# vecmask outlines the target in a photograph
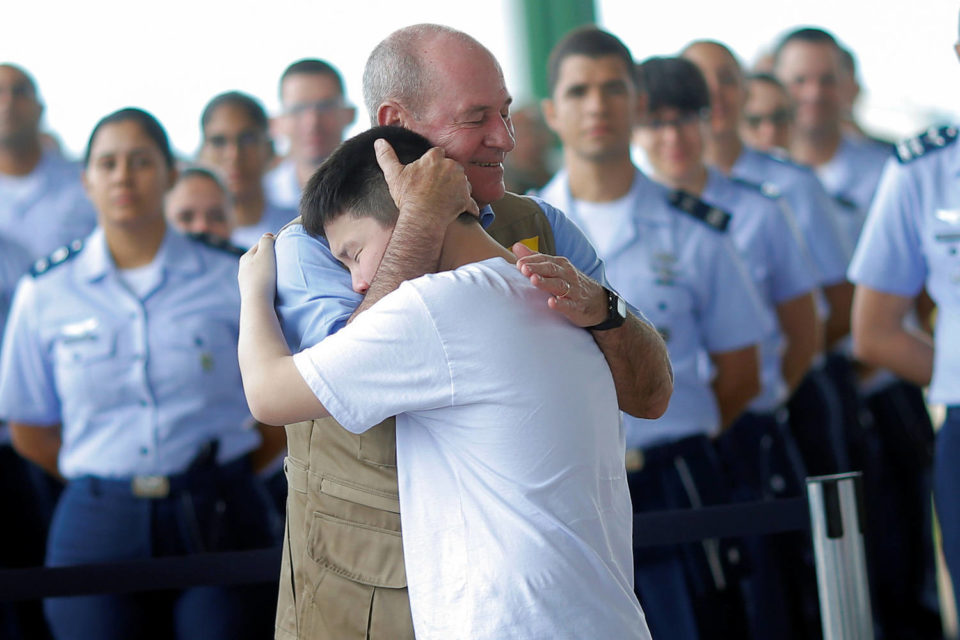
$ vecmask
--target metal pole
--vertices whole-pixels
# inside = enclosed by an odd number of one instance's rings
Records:
[[[863,538],[863,502],[860,472],[807,478],[807,489],[811,518],[822,625],[824,640],[873,640],[874,634]]]

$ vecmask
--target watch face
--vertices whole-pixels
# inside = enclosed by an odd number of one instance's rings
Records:
[[[620,317],[625,319],[627,315],[627,307],[625,302],[623,298],[618,295],[617,298],[617,313]]]

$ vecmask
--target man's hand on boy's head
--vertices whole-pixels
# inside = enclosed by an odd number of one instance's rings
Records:
[[[447,224],[455,219],[464,211],[479,217],[479,208],[471,196],[471,188],[462,166],[455,161],[446,158],[442,149],[438,147],[432,148],[419,159],[406,165],[400,163],[393,149],[387,141],[379,139],[375,141],[377,160],[383,172],[391,195],[401,214],[414,214],[438,225],[440,229],[445,229]]]
[[[276,292],[276,259],[274,246],[275,240],[273,234],[267,233],[240,258],[238,277],[241,298],[245,301],[265,300],[272,306]]]
[[[551,295],[548,301],[548,307],[562,314],[572,323],[581,327],[590,327],[603,321],[607,317],[606,295],[602,286],[576,269],[567,258],[536,253],[518,241],[512,247],[512,251],[518,258],[516,266],[537,288]]]

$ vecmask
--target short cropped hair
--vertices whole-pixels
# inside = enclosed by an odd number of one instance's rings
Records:
[[[382,171],[377,161],[374,142],[381,138],[391,144],[401,164],[408,164],[418,159],[432,147],[431,143],[421,135],[398,126],[379,126],[366,131],[344,142],[327,158],[310,179],[304,189],[300,204],[300,214],[304,228],[313,236],[324,236],[324,225],[346,214],[356,217],[372,217],[385,226],[394,226],[399,212],[391,196]]]
[[[287,78],[294,75],[325,75],[331,77],[334,81],[341,95],[344,95],[344,86],[341,74],[334,66],[324,60],[316,59],[302,59],[292,63],[285,69],[280,78],[279,85],[279,95],[282,102],[283,85]]]
[[[548,94],[552,95],[559,79],[560,68],[564,60],[570,56],[579,55],[591,58],[598,58],[608,56],[616,56],[623,61],[635,85],[636,81],[633,57],[626,45],[617,37],[592,25],[588,25],[575,29],[564,36],[553,48],[550,54],[547,65]]]
[[[654,111],[664,108],[673,108],[685,113],[702,112],[710,107],[709,91],[705,79],[697,66],[688,60],[678,57],[650,57],[637,66],[637,74],[640,90],[647,96],[647,110]]]
[[[838,42],[834,36],[828,32],[822,29],[811,27],[805,27],[793,31],[782,37],[775,47],[773,55],[775,65],[778,63],[783,50],[787,45],[793,42],[801,42],[809,44],[826,44],[832,46],[839,52],[841,48]]]
[[[135,122],[157,147],[161,154],[168,169],[172,169],[176,166],[168,137],[163,127],[153,115],[139,108],[128,107],[114,112],[102,118],[95,126],[90,136],[83,159],[83,166],[88,167],[94,143],[98,134],[104,126],[130,121]]]
[[[265,110],[257,99],[247,94],[235,90],[217,95],[206,104],[201,116],[201,133],[205,136],[205,130],[217,109],[226,105],[234,106],[244,111],[260,131],[267,132],[269,127],[269,121]]]
[[[783,83],[775,76],[773,74],[765,72],[749,74],[746,79],[748,83],[758,82],[770,85],[777,89],[785,95],[789,95],[787,90]]]
[[[232,198],[226,186],[220,177],[213,171],[205,167],[195,165],[191,165],[181,170],[178,176],[177,183],[184,182],[189,179],[205,179],[213,183],[228,199]]]
[[[34,98],[39,101],[39,95],[36,82],[32,75],[23,68],[17,65],[10,63],[0,63],[0,68],[4,68],[9,69],[21,75],[27,84]]]

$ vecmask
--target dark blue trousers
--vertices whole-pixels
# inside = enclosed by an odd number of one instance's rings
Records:
[[[934,471],[934,497],[942,535],[942,544],[947,565],[951,576],[954,593],[960,612],[960,406],[953,406],[948,408],[946,419],[936,437]]]
[[[267,547],[276,543],[271,526],[268,498],[245,458],[224,466],[210,465],[177,478],[168,497],[155,499],[133,496],[130,481],[84,477],[69,482],[55,511],[48,544],[47,566],[59,566],[121,561],[204,552],[238,550]],[[143,638],[251,639],[272,637],[276,598],[276,585],[257,585],[237,587],[199,587],[177,592],[156,592],[47,599],[44,608],[56,638],[63,640],[101,640]]]
[[[817,588],[811,538],[808,532],[792,532],[774,535],[749,537],[741,541],[750,558],[751,571],[742,581],[751,627],[755,638],[775,638],[779,640],[809,640],[821,636]],[[739,501],[773,500],[804,495],[806,471],[799,451],[789,429],[785,412],[765,414],[748,412],[738,418],[715,442],[726,472],[732,481],[734,498]]]
[[[740,583],[744,561],[742,549],[733,540],[704,540],[697,543],[635,549],[635,589],[645,613],[652,637],[676,640],[706,640],[726,638],[750,638]],[[706,436],[698,435],[644,450],[642,470],[627,473],[634,513],[665,510],[694,508],[729,503],[728,481],[723,473],[712,444]]]

